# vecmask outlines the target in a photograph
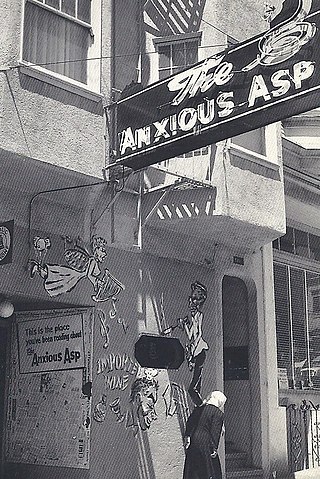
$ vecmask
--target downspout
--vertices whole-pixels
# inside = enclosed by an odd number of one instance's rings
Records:
[[[111,104],[115,103],[115,99],[116,67],[116,9],[115,0],[111,0],[111,54],[110,77],[111,84],[110,85],[110,96]],[[105,114],[110,115],[109,128],[109,147],[108,164],[113,163],[113,152],[116,148],[116,110],[112,105],[109,110],[105,110]],[[112,204],[110,210],[110,226],[111,244],[115,243],[115,204],[113,200],[116,194],[114,187],[111,193],[111,198]]]
[[[144,63],[142,47],[142,36],[143,32],[142,28],[143,8],[144,3],[140,0],[138,2],[137,22],[138,26],[138,53],[139,53],[137,69],[137,81],[142,84],[143,74],[143,63]],[[143,212],[142,208],[143,204],[144,182],[144,171],[139,172],[139,194],[137,204],[137,226],[138,230],[137,239],[138,248],[142,251],[143,241],[143,230],[142,232],[143,217],[142,219]]]
[[[261,460],[262,458],[262,467],[264,471],[264,477],[269,477],[271,467],[270,454],[270,405],[269,401],[268,392],[269,383],[267,380],[265,386],[262,382],[262,375],[260,370],[260,378],[261,396],[264,397],[264,403],[265,404],[261,403],[261,418],[264,410],[264,405],[266,406],[266,410],[268,413],[267,427],[265,431],[262,431],[262,435],[261,439],[263,444],[264,441],[263,434],[265,434],[265,440],[267,443],[265,449],[261,451],[262,455]],[[266,326],[267,316],[268,314],[266,300],[266,267],[264,253],[264,249],[263,245],[260,249],[261,261],[262,274],[261,278],[262,284],[262,291],[263,313],[263,329],[265,341],[267,341],[268,335],[267,336]],[[265,359],[266,363],[265,365],[267,378],[269,373],[269,366],[267,360],[267,345],[264,343],[263,353],[262,354]],[[263,457],[263,452],[265,452],[265,457]],[[263,387],[265,390],[261,391]],[[260,345],[259,348],[260,351]],[[260,357],[259,360],[260,363]]]

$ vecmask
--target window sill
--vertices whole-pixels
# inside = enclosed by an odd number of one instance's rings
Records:
[[[314,397],[318,399],[320,395],[320,390],[318,389],[306,388],[304,389],[282,389],[278,390],[279,396],[279,406],[282,407],[287,407],[291,402],[293,397],[298,398],[306,399],[306,397]]]
[[[247,149],[232,142],[230,144],[230,152],[236,156],[262,166],[278,171],[279,169],[279,164],[273,161],[270,161],[267,156],[262,155],[253,151]]]
[[[273,258],[275,262],[280,263],[294,267],[305,269],[312,272],[320,272],[320,261],[312,259],[305,257],[298,256],[292,253],[276,250],[278,249],[273,249]]]
[[[45,69],[39,66],[31,65],[26,62],[20,62],[20,66],[19,71],[25,75],[47,83],[70,92],[84,97],[90,100],[98,103],[98,102],[102,101],[103,97],[100,93],[95,92],[91,90],[85,85],[81,83]]]

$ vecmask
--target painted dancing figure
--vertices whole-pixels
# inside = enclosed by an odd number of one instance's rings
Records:
[[[111,299],[113,303],[113,308],[110,313],[111,318],[116,316],[115,302],[119,293],[124,290],[124,285],[111,275],[108,270],[102,268],[102,264],[106,257],[107,253],[107,243],[104,238],[97,236],[92,236],[91,245],[92,252],[90,252],[76,242],[70,246],[71,242],[69,238],[65,238],[65,247],[64,256],[68,266],[44,263],[44,254],[41,262],[38,255],[36,260],[31,261],[32,265],[30,273],[32,278],[37,273],[44,281],[44,287],[49,296],[53,297],[70,292],[83,278],[87,278],[92,284],[95,292],[91,297],[94,302],[102,302]]]
[[[191,285],[191,293],[189,297],[188,305],[190,312],[190,317],[189,315],[184,318],[179,320],[180,327],[183,328],[188,338],[189,342],[186,347],[186,354],[190,370],[193,370],[193,377],[188,389],[189,395],[196,406],[200,406],[203,401],[201,395],[201,389],[202,373],[208,347],[207,342],[203,339],[202,332],[203,314],[202,309],[207,297],[207,287],[197,281]]]

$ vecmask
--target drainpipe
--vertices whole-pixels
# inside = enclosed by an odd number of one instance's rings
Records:
[[[116,9],[115,0],[111,0],[111,54],[110,77],[111,84],[110,85],[110,96],[111,104],[115,103],[116,65]],[[111,109],[104,111],[106,115],[110,114],[109,129],[109,136],[108,163],[112,163],[114,158],[113,152],[116,148],[116,111],[115,107],[111,106]],[[115,207],[114,200],[117,195],[113,188],[111,199],[112,203],[110,210],[110,215],[111,241],[112,245],[115,241]]]

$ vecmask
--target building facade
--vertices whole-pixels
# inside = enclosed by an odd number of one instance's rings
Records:
[[[286,406],[303,395],[296,385],[316,383],[316,352],[309,345],[317,318],[317,225],[313,216],[318,201],[316,190],[292,166],[301,172],[304,149],[285,137],[278,123],[167,160],[134,173],[119,167],[107,169],[115,160],[117,111],[115,103],[127,93],[163,78],[268,29],[263,2],[161,1],[58,0],[12,0],[0,6],[5,25],[0,51],[2,96],[1,137],[0,293],[5,317],[9,303],[14,306],[15,314],[1,320],[1,419],[3,428],[1,473],[7,478],[154,478],[177,479],[182,476],[184,459],[183,436],[187,417],[195,405],[213,389],[223,390],[228,398],[225,408],[225,431],[219,450],[225,477],[262,478],[287,477],[290,468]],[[304,344],[282,334],[281,321],[295,321],[283,311],[280,288],[295,267],[302,250],[304,261],[299,285],[306,284],[315,309]],[[140,336],[176,338],[186,347],[186,358],[178,368],[170,369],[140,365],[136,358]],[[307,246],[296,232],[293,250],[280,250],[293,230],[307,233]],[[316,168],[317,153],[313,151],[307,159],[311,168]],[[287,135],[294,128],[288,120]],[[278,381],[281,369],[285,382]],[[147,353],[156,359],[156,350]]]

